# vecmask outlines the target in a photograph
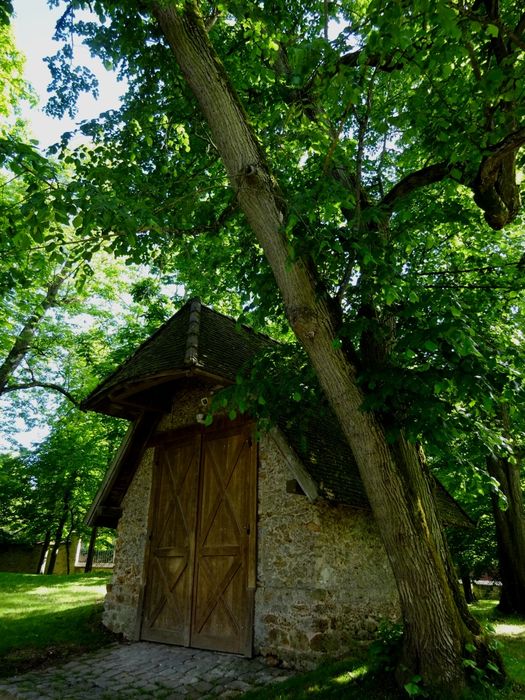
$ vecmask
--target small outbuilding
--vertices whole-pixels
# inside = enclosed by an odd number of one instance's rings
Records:
[[[88,514],[88,523],[118,529],[113,578],[106,595],[104,622],[109,628],[131,640],[140,639],[241,654],[267,656],[269,661],[303,668],[317,663],[322,657],[343,655],[355,640],[371,638],[382,618],[396,618],[400,610],[396,587],[382,543],[379,538],[353,457],[334,420],[322,413],[302,427],[302,440],[297,428],[301,415],[257,437],[255,421],[243,416],[233,421],[218,416],[208,428],[201,421],[214,391],[234,381],[240,369],[272,342],[194,299],[187,303],[84,401],[85,408],[128,419],[132,424]],[[466,517],[445,490],[435,482],[441,512],[445,522],[461,524]]]

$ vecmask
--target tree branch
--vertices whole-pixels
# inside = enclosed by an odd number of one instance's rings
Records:
[[[365,105],[365,112],[361,117],[357,116],[358,128],[358,144],[356,162],[356,185],[355,189],[356,201],[355,221],[354,226],[357,236],[361,233],[361,216],[362,212],[361,203],[362,175],[362,166],[365,148],[365,141],[366,133],[368,128],[372,103],[372,96],[374,83],[373,76],[369,81]],[[336,295],[337,301],[341,304],[353,274],[354,257],[350,256],[340,285]]]
[[[369,66],[376,68],[381,71],[390,73],[391,72],[402,69],[404,64],[399,62],[395,63],[390,63],[390,58],[383,60],[379,55],[371,54],[367,56],[365,63]],[[363,54],[363,49],[360,49],[343,55],[336,64],[336,68],[342,65],[351,67],[355,67],[359,65],[361,55]]]
[[[514,33],[518,35],[518,36],[525,32],[525,11],[521,16],[516,27],[514,31]]]
[[[485,211],[487,220],[491,226],[500,228],[511,221],[516,212],[516,208],[512,199],[518,197],[517,187],[514,179],[511,183],[509,179],[514,177],[512,168],[506,169],[507,182],[505,184],[509,192],[505,193],[499,182],[501,167],[505,159],[513,156],[520,147],[525,144],[525,127],[521,127],[507,136],[499,142],[487,148],[489,154],[482,161],[476,178],[471,186],[474,191],[476,203]],[[388,214],[392,212],[398,200],[405,197],[420,188],[443,180],[449,174],[449,164],[442,162],[421,169],[408,175],[395,185],[381,200],[380,205]],[[487,215],[490,197],[490,205],[494,208],[495,202],[505,209],[505,216],[499,216],[496,223],[494,216],[490,221]]]
[[[389,192],[384,196],[380,203],[380,207],[384,209],[389,213],[393,212],[394,207],[398,200],[407,196],[416,190],[425,186],[441,181],[448,175],[449,167],[447,163],[443,162],[423,168],[408,175],[391,188]]]
[[[458,270],[442,270],[420,271],[410,273],[418,276],[429,276],[452,275],[460,275],[473,272],[493,272],[508,267],[514,267],[518,268],[522,265],[521,261],[516,261],[507,263],[503,263],[495,265],[489,265],[477,267],[457,269]]]
[[[1,394],[9,378],[14,372],[23,360],[32,344],[37,331],[38,325],[47,311],[58,303],[58,295],[61,287],[69,276],[67,269],[70,262],[66,261],[63,266],[61,271],[52,279],[48,286],[44,297],[36,307],[35,311],[25,322],[5,359],[0,365],[0,394]]]
[[[26,382],[28,383],[16,384],[7,386],[2,389],[2,394],[15,391],[36,388],[42,388],[54,391],[61,394],[66,398],[77,408],[82,411],[81,405],[69,391],[57,384],[36,381]]]
[[[522,126],[497,143],[487,148],[488,154],[482,160],[475,178],[471,184],[476,204],[484,211],[485,219],[493,229],[498,230],[515,219],[519,211],[520,205],[520,197],[519,188],[516,182],[516,154],[520,147],[525,144],[525,126]]]
[[[499,142],[487,148],[490,153],[485,159],[485,161],[491,160],[491,162],[496,163],[507,155],[517,150],[525,144],[525,125],[515,131],[509,134]]]

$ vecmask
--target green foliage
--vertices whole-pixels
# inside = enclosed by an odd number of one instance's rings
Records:
[[[524,109],[515,91],[525,69],[518,47],[509,39],[507,60],[501,59],[496,43],[519,20],[511,3],[502,3],[496,25],[480,9],[460,11],[443,1],[402,8],[396,2],[345,3],[327,10],[298,2],[266,12],[259,8],[229,3],[213,26],[212,39],[266,152],[286,200],[290,258],[309,258],[327,291],[336,296],[346,281],[339,338],[357,351],[360,384],[366,393],[365,407],[383,415],[393,434],[402,427],[410,436],[444,445],[466,429],[476,431],[481,444],[495,446],[502,434],[493,413],[503,388],[515,380],[514,368],[519,357],[521,317],[517,313],[522,292],[520,228],[515,226],[496,237],[483,221],[468,189],[485,150],[508,132],[510,115],[500,102],[503,93],[516,120]],[[106,64],[117,68],[130,82],[121,108],[81,127],[94,143],[71,150],[67,134],[54,155],[76,174],[48,195],[46,207],[65,212],[78,240],[89,240],[84,256],[99,247],[135,262],[147,261],[173,273],[190,294],[262,327],[283,327],[283,312],[269,268],[238,210],[209,135],[152,17],[141,6],[98,3],[89,22],[76,16],[86,3],[69,2],[58,32],[65,45],[77,33]],[[446,163],[445,175],[435,184],[394,200],[392,214],[385,214],[385,195],[409,174],[418,172],[429,161]],[[63,60],[54,71],[55,94],[60,84],[65,110],[71,103]],[[324,30],[331,14],[339,22],[339,36],[328,41]],[[388,362],[371,362],[375,346],[388,345]],[[518,331],[516,347],[506,343],[510,327]],[[367,190],[357,210],[359,185]],[[355,180],[359,159],[361,184]]]
[[[54,534],[63,513],[67,493],[67,526],[63,538],[69,538],[71,532],[81,533],[84,529],[83,519],[93,499],[110,460],[123,434],[123,428],[118,421],[104,418],[70,409],[61,413],[51,434],[33,452],[26,451],[17,456],[5,455],[0,458],[0,482],[3,486],[0,497],[0,517],[4,531],[13,541],[33,543],[44,539],[47,530]]]
[[[207,422],[211,423],[213,414],[220,412],[228,413],[233,418],[238,414],[247,414],[257,419],[260,431],[264,431],[276,422],[294,418],[297,413],[297,403],[302,402],[300,406],[302,421],[298,421],[298,429],[305,425],[309,414],[318,415],[322,408],[318,385],[304,353],[298,346],[287,344],[279,344],[269,341],[267,347],[263,349],[253,361],[238,374],[235,383],[221,390],[213,397]]]
[[[376,638],[369,647],[369,661],[370,667],[373,672],[394,672],[399,662],[402,646],[403,628],[403,624],[399,622],[385,621],[385,620],[380,623],[377,633]]]

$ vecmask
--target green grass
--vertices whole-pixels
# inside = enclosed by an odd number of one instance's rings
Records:
[[[386,674],[380,675],[371,673],[369,669],[366,652],[357,651],[353,658],[337,662],[324,664],[312,671],[272,685],[242,695],[242,700],[265,700],[269,699],[278,700],[323,700],[327,698],[335,700],[340,698],[360,700],[405,700],[408,696],[399,692],[396,688],[392,677]]]
[[[243,695],[243,700],[320,700],[340,698],[347,700],[394,700],[407,699],[408,695],[397,690],[390,675],[374,673],[370,670],[368,657],[365,651],[354,653],[352,658],[334,663],[323,665],[313,671],[272,686],[268,686]],[[487,700],[491,698],[502,700],[525,700],[525,619],[499,616],[496,610],[497,601],[480,601],[471,607],[472,611],[481,622],[493,631],[505,663],[509,681],[501,691],[479,688],[472,693],[472,700]]]
[[[508,697],[514,699],[525,699],[525,620],[516,616],[501,616],[496,609],[497,601],[481,600],[471,606],[471,610],[482,623],[487,625],[501,645],[500,650],[504,660],[507,673],[514,687]]]
[[[108,644],[114,638],[101,625],[102,602],[105,594],[105,587],[110,575],[105,573],[81,574],[66,576],[49,576],[26,574],[0,573],[0,677],[6,677],[47,663],[61,660],[70,656]]]

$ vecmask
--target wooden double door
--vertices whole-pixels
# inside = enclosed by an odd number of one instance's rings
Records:
[[[201,428],[163,437],[156,447],[152,505],[150,516],[150,544],[146,567],[146,586],[143,603],[141,637],[146,640],[252,655],[253,601],[256,578],[256,484],[257,459],[256,446],[252,437],[253,425],[245,424],[224,430],[206,430]]]

